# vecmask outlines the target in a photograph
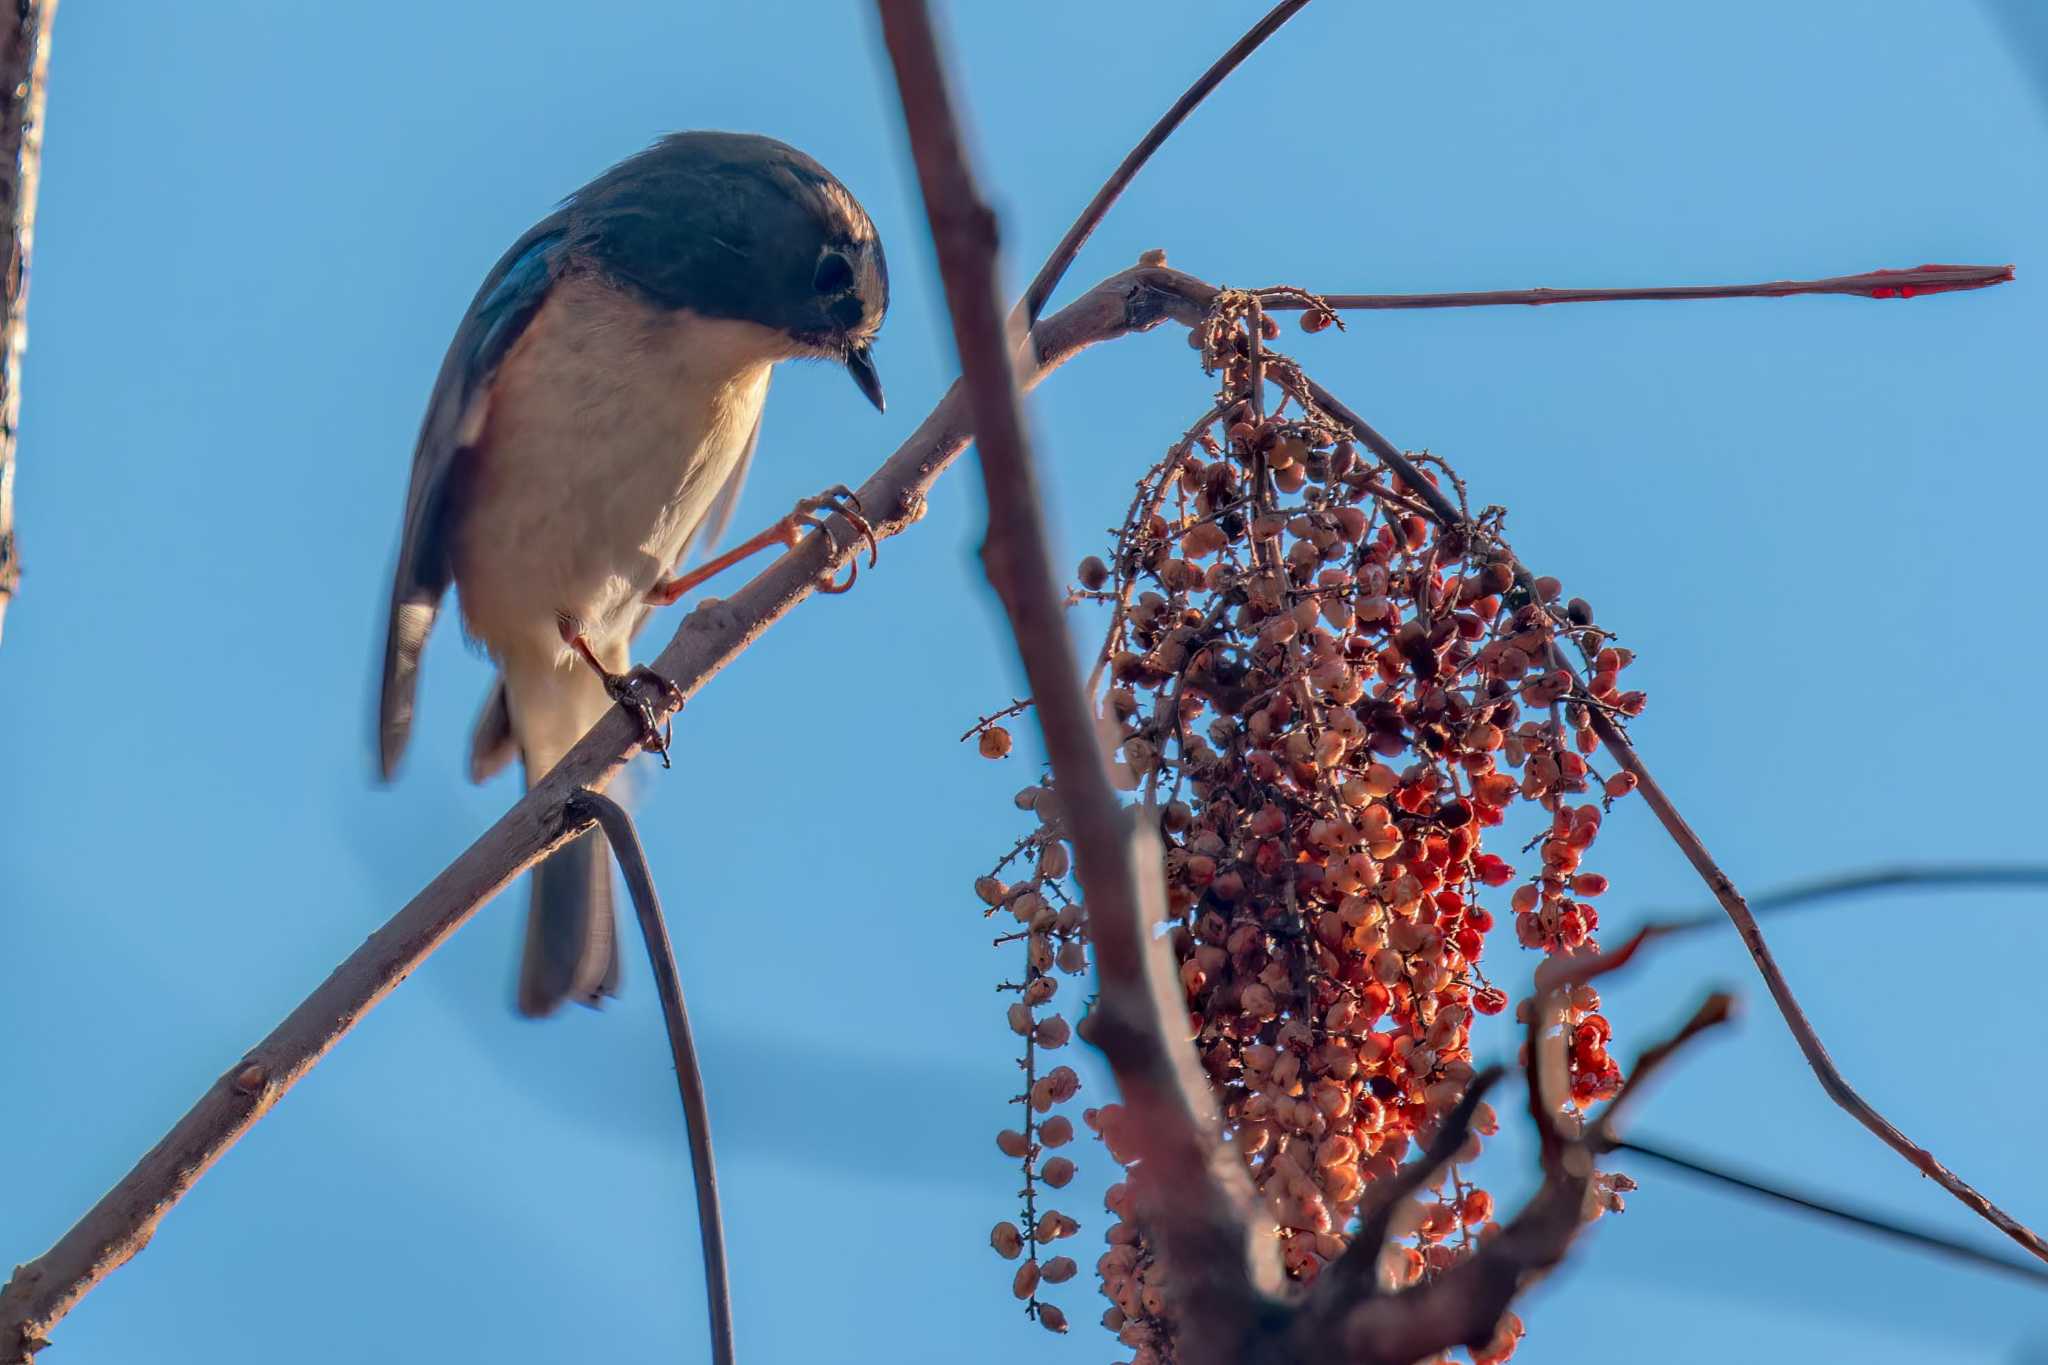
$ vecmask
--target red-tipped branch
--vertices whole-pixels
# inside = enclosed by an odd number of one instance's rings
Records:
[[[1678,301],[1747,298],[1775,298],[1799,295],[1828,294],[1885,299],[1985,288],[2014,280],[2014,266],[1924,265],[1910,269],[1884,270],[1813,280],[1784,280],[1744,284],[1572,289],[1538,288],[1507,290],[1395,294],[1312,294],[1286,288],[1258,291],[1267,310],[1394,310],[1639,301]]]

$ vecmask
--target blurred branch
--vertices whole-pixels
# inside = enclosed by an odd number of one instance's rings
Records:
[[[1904,1244],[2013,1275],[2040,1287],[2048,1286],[2048,1271],[2036,1264],[2008,1259],[1958,1240],[1896,1222],[1877,1213],[1826,1202],[1767,1183],[1760,1178],[1681,1153],[1664,1145],[1632,1140],[1617,1140],[1608,1145],[1608,1150],[1637,1155],[1701,1178],[1720,1188],[1735,1189],[1767,1201],[1791,1206]]]
[[[16,0],[0,6],[0,92],[4,92],[4,110],[0,110],[0,627],[4,627],[5,610],[19,590],[21,574],[15,527],[14,490],[24,351],[27,343],[26,315],[45,112],[50,31],[58,0]]]
[[[1040,502],[996,280],[997,227],[968,167],[930,19],[922,0],[877,0],[947,297],[990,511],[982,556],[987,577],[1005,607],[1026,673],[1073,846],[1101,983],[1088,1034],[1112,1065],[1127,1116],[1117,1124],[1138,1157],[1139,1202],[1175,1261],[1173,1282],[1191,1360],[1199,1343],[1244,1341],[1255,1326],[1256,1278],[1262,1278],[1251,1263],[1247,1217],[1253,1195],[1243,1167],[1221,1147],[1214,1100],[1189,1048],[1170,1044],[1164,1022],[1178,990],[1175,974],[1160,970],[1151,931],[1162,917],[1161,853],[1151,833],[1138,831],[1110,784],[1067,632],[1062,594],[1051,567]]]
[[[1880,891],[1929,888],[1987,890],[2029,886],[2048,886],[2048,864],[1964,864],[1949,866],[1899,866],[1816,879],[1757,895],[1747,903],[1752,913],[1764,913]],[[1667,921],[1675,931],[1705,928],[1725,923],[1728,917],[1718,906]]]
[[[648,861],[631,816],[619,803],[601,794],[584,790],[571,797],[567,809],[571,820],[594,820],[603,830],[623,874],[640,923],[666,1025],[689,1142],[697,1208],[714,1365],[734,1365],[736,1357],[724,1231],[713,1156],[707,1098],[674,953]]]
[[[2013,266],[1925,265],[1911,269],[1878,271],[1812,280],[1783,280],[1748,284],[1562,289],[1540,287],[1514,290],[1389,294],[1317,294],[1286,287],[1257,291],[1266,310],[1415,310],[1507,305],[1536,305],[1633,301],[1677,301],[1746,298],[1772,298],[1813,294],[1831,294],[1883,299],[1983,288],[2014,280]]]

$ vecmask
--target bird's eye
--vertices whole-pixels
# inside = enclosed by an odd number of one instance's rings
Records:
[[[845,257],[836,253],[828,253],[819,261],[814,278],[814,287],[819,294],[836,294],[852,283],[853,277],[852,267]]]

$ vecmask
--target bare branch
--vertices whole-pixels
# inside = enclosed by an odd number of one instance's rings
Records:
[[[1883,299],[1983,288],[2014,280],[2013,266],[1927,265],[1905,270],[1885,270],[1813,280],[1784,280],[1746,284],[1574,289],[1538,288],[1511,290],[1388,294],[1317,294],[1289,288],[1258,291],[1267,310],[1400,310],[1627,301],[1676,301],[1747,298],[1773,298],[1811,294],[1831,294]]]
[[[997,291],[995,216],[980,197],[966,159],[930,20],[922,0],[877,0],[949,303],[990,512],[982,560],[1015,634],[1072,838],[1102,988],[1088,1035],[1111,1062],[1126,1111],[1114,1139],[1136,1155],[1140,1208],[1175,1260],[1172,1282],[1188,1349],[1220,1359],[1254,1330],[1258,1295],[1246,1252],[1247,1179],[1219,1142],[1212,1097],[1189,1048],[1168,1041],[1185,1030],[1185,1006],[1173,1000],[1174,977],[1159,970],[1149,939],[1163,900],[1159,851],[1149,833],[1138,833],[1109,783],[1065,627],[1062,599],[1048,556],[1042,513]],[[1165,1020],[1183,1016],[1171,1035]]]
[[[2048,1287],[2048,1271],[2036,1264],[2009,1259],[1961,1241],[1898,1222],[1874,1211],[1864,1211],[1802,1195],[1749,1174],[1676,1151],[1664,1144],[1619,1139],[1609,1144],[1608,1150],[1642,1156],[1724,1188],[1737,1189],[1764,1200],[1794,1207],[1901,1243],[2015,1276],[2039,1287]]]
[[[14,488],[31,258],[43,136],[50,37],[57,0],[18,0],[0,8],[0,92],[4,92],[4,112],[0,112],[0,627],[10,601],[19,591],[21,572],[15,529]]]
[[[688,1137],[696,1199],[714,1365],[734,1365],[736,1358],[724,1231],[712,1148],[707,1098],[673,949],[647,857],[630,814],[617,801],[596,792],[580,791],[568,801],[568,816],[580,822],[593,818],[603,830],[623,874],[638,917],[665,1020]]]

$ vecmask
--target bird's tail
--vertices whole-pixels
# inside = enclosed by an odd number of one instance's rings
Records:
[[[594,1007],[617,992],[620,968],[609,856],[602,834],[593,828],[563,846],[532,870],[529,916],[517,992],[518,1010],[532,1018],[549,1015],[566,999]],[[558,665],[548,658],[525,666],[508,659],[504,683],[513,734],[520,751],[529,788],[538,782],[612,705],[596,675],[580,662]]]

